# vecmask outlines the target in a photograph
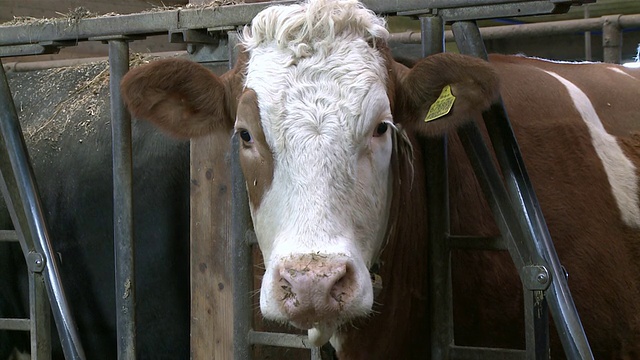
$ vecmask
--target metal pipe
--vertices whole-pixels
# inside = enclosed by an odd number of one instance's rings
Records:
[[[591,61],[592,59],[592,52],[591,35],[591,31],[585,31],[584,33],[585,47],[585,60],[587,61]],[[589,5],[585,5],[584,8],[584,18],[586,19],[590,18],[589,7]]]
[[[604,17],[603,25],[602,30],[603,28],[603,56],[604,62],[617,64],[621,63],[622,55],[622,34],[620,24],[620,15],[613,15]]]
[[[497,157],[499,162],[513,202],[520,205],[515,207],[521,222],[529,224],[530,232],[526,236],[532,236],[537,254],[541,255],[546,263],[552,280],[550,286],[546,291],[548,302],[555,324],[566,354],[569,359],[594,359],[590,347],[567,283],[566,279],[545,222],[534,191],[531,184],[512,129],[508,121],[503,105],[495,105],[492,113],[485,113],[485,122]]]
[[[425,162],[426,186],[429,209],[427,221],[429,225],[427,253],[429,268],[430,325],[431,359],[448,359],[450,355],[450,346],[454,341],[452,292],[451,271],[451,257],[447,237],[450,232],[448,179],[447,162],[447,135],[435,138],[420,138],[420,144],[425,152]],[[421,17],[422,47],[422,57],[444,52],[444,20],[439,17]]]
[[[128,41],[121,39],[109,40],[110,90],[113,163],[114,237],[115,272],[116,316],[117,324],[117,350],[119,359],[135,359],[136,355],[135,290],[135,246],[133,236],[132,183],[132,141],[130,116],[124,105],[119,87],[122,78],[129,68],[129,50]]]
[[[24,72],[41,70],[65,67],[69,67],[103,61],[107,61],[108,57],[99,57],[79,58],[55,60],[37,61],[23,61],[7,63],[3,65],[6,72]],[[153,57],[173,57],[187,54],[186,51],[171,51],[167,52],[161,52],[144,54]]]
[[[510,25],[480,28],[480,32],[484,40],[489,40],[511,38],[523,38],[530,37],[549,36],[563,34],[580,33],[588,31],[598,31],[603,29],[604,18],[591,18],[589,19],[583,19],[536,23],[516,25]],[[394,33],[390,35],[390,42],[412,43],[421,44],[421,36],[419,32],[408,31],[409,32]],[[640,14],[632,15],[616,15],[620,28],[622,29],[640,26]],[[450,42],[455,41],[452,30],[447,30],[445,33],[445,41]]]
[[[60,278],[60,274],[47,228],[34,174],[30,164],[28,155],[22,132],[4,70],[0,68],[0,103],[5,104],[0,110],[0,150],[4,151],[6,156],[0,157],[0,171],[2,175],[2,190],[4,198],[10,210],[13,223],[21,238],[21,242],[25,256],[29,262],[29,251],[34,251],[38,256],[32,257],[38,270],[42,272],[46,289],[64,353],[67,359],[84,359],[85,357],[69,307]]]
[[[422,56],[426,57],[433,54],[444,52],[445,48],[444,29],[444,21],[442,18],[435,16],[424,16],[420,17],[421,35]]]

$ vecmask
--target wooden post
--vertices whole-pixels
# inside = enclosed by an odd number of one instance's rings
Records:
[[[230,148],[230,133],[222,132],[205,137],[191,140],[191,303],[191,358],[195,360],[233,359],[233,302],[231,282],[231,269],[230,234],[231,230],[230,203],[230,181],[228,159]]]

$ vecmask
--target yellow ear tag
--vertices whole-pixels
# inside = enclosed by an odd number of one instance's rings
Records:
[[[425,123],[439,118],[444,116],[448,114],[452,108],[455,100],[455,96],[451,92],[451,85],[446,85],[443,89],[440,95],[436,101],[431,105],[427,114],[425,118]]]

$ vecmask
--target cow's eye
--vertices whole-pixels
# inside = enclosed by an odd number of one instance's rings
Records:
[[[244,129],[240,129],[238,132],[239,135],[242,140],[246,143],[250,143],[252,142],[252,138],[250,133],[246,130]]]
[[[389,126],[387,122],[381,122],[376,128],[373,135],[374,137],[378,137],[383,135],[384,134],[385,134],[388,129],[388,125]]]

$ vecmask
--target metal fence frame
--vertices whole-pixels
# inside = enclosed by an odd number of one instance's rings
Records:
[[[609,15],[596,18],[570,20],[523,24],[486,27],[480,28],[480,32],[484,40],[539,37],[564,34],[587,33],[593,31],[603,31],[604,62],[613,63],[621,63],[622,30],[640,26],[640,13],[631,15]],[[420,44],[422,36],[417,30],[391,34],[390,41],[402,43]],[[445,30],[445,41],[454,41],[454,36],[452,30]]]
[[[146,13],[72,20],[58,20],[45,23],[0,27],[0,57],[38,54],[56,52],[63,47],[76,45],[79,41],[103,41],[109,43],[109,54],[113,126],[114,176],[114,198],[117,213],[115,243],[118,259],[126,259],[122,263],[118,260],[116,282],[118,294],[126,288],[131,302],[118,305],[118,322],[118,347],[120,358],[135,359],[135,337],[133,268],[132,221],[130,212],[131,200],[131,145],[129,116],[120,98],[117,84],[128,68],[128,42],[151,35],[168,34],[172,38],[176,33],[182,42],[199,44],[204,34],[215,32],[223,32],[248,23],[259,12],[274,3],[254,3],[213,8],[193,9],[179,9]],[[478,19],[508,16],[560,12],[568,9],[571,4],[593,2],[591,0],[362,0],[367,7],[380,14],[417,15],[436,13],[445,20]],[[255,236],[249,227],[248,207],[243,178],[237,159],[233,159],[232,173],[233,203],[232,245],[237,255],[234,266],[242,276],[235,279],[234,292],[241,300],[248,292],[246,287],[251,285],[251,267],[248,262],[250,246],[254,243]],[[238,359],[249,358],[251,344],[257,344],[310,348],[306,336],[262,333],[251,330],[250,306],[244,300],[235,303],[234,357]],[[627,18],[619,16],[608,19],[611,32],[627,26]],[[392,41],[408,36],[409,41],[416,41],[414,34],[392,36]],[[312,359],[320,359],[318,349],[312,349]],[[290,0],[273,2],[280,4],[295,3]]]

